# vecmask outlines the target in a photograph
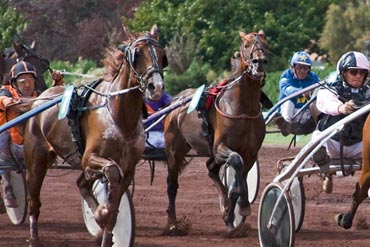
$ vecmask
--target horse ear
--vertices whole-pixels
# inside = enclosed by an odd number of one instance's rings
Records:
[[[135,40],[136,39],[136,35],[124,25],[122,23],[123,32],[123,36],[126,37],[126,41],[127,39],[131,41],[131,40]]]
[[[242,40],[244,40],[246,35],[248,35],[246,33],[239,31],[239,34]]]
[[[154,24],[152,27],[150,32],[152,37],[156,40],[158,41],[159,39],[159,30],[157,24]]]
[[[25,54],[24,50],[22,45],[17,43],[14,41],[12,43],[16,53],[18,54],[18,57],[23,57]]]

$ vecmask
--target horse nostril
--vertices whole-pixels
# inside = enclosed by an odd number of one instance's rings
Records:
[[[149,91],[151,91],[155,90],[155,87],[153,83],[149,83],[147,88],[148,88]]]

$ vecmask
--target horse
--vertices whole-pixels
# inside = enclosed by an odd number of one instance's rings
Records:
[[[149,32],[135,33],[124,27],[123,31],[127,38],[123,43],[116,48],[108,49],[106,57],[103,62],[105,70],[103,78],[92,85],[82,85],[85,93],[72,98],[71,102],[80,98],[84,104],[78,104],[79,108],[72,106],[68,118],[57,120],[59,105],[54,106],[29,119],[26,124],[24,136],[24,150],[27,173],[26,179],[28,190],[28,196],[30,231],[30,240],[31,246],[39,246],[38,227],[38,220],[40,213],[40,190],[48,168],[55,160],[57,154],[73,167],[81,167],[82,171],[76,182],[82,196],[94,213],[96,221],[102,230],[101,237],[101,247],[112,246],[112,231],[114,227],[121,197],[127,190],[134,177],[136,165],[141,158],[145,145],[145,135],[142,122],[143,94],[149,99],[157,100],[161,97],[164,85],[163,76],[163,69],[168,63],[163,49],[158,42],[159,36],[158,29],[155,24]],[[99,205],[92,193],[91,189],[93,181],[104,176],[108,182],[107,202],[103,205]],[[49,89],[40,95],[38,100],[33,103],[32,108],[36,108],[43,104],[43,99],[52,98],[64,92],[64,87],[57,86]],[[76,118],[71,117],[76,114]]]
[[[0,57],[0,84],[9,84],[8,77],[9,73],[13,65],[20,61],[25,61],[31,63],[35,67],[37,74],[35,85],[36,91],[40,93],[47,89],[47,86],[45,82],[43,74],[48,70],[51,72],[49,60],[37,54],[36,49],[36,43],[34,40],[30,46],[25,45],[24,43],[19,43],[13,40],[12,44],[12,48],[7,49],[5,52],[1,52]]]
[[[240,47],[241,61],[235,73],[235,77],[228,81],[225,85],[216,87],[218,91],[214,97],[213,103],[208,107],[199,107],[200,110],[186,114],[189,103],[169,113],[165,120],[164,126],[165,140],[165,149],[168,165],[167,188],[168,199],[167,220],[166,232],[170,235],[184,234],[177,223],[175,202],[178,188],[178,177],[187,164],[183,159],[192,148],[199,155],[209,157],[206,163],[209,177],[213,180],[221,199],[221,204],[224,208],[223,219],[230,233],[233,229],[234,210],[237,200],[241,210],[241,215],[246,216],[250,214],[250,206],[246,182],[246,177],[253,164],[257,159],[257,155],[265,136],[266,129],[260,106],[261,84],[265,74],[265,66],[267,62],[267,40],[257,33],[249,33],[239,32],[242,42]],[[237,188],[229,195],[220,178],[220,167],[225,164],[235,168]],[[178,97],[184,97],[194,94],[195,89],[186,89],[178,94]],[[204,94],[212,97],[215,88],[208,88]],[[210,97],[203,96],[208,103]]]
[[[370,113],[366,119],[363,129],[363,135],[362,158],[362,164],[360,174],[357,182],[355,186],[355,190],[352,196],[352,201],[350,210],[346,213],[341,213],[337,214],[334,218],[335,222],[341,227],[345,229],[350,229],[352,226],[353,220],[360,204],[369,196],[368,192],[370,187],[370,131],[369,133],[370,127]]]

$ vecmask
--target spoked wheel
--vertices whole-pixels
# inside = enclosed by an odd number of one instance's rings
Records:
[[[22,224],[25,220],[27,213],[27,198],[26,183],[24,171],[19,172],[17,171],[10,171],[10,182],[13,189],[13,192],[16,198],[17,203],[18,207],[16,208],[10,208],[6,207],[7,215],[10,220],[14,225],[18,225]]]
[[[119,212],[117,216],[116,224],[113,230],[113,237],[114,247],[130,247],[134,245],[135,225],[134,207],[133,205],[132,198],[129,191],[128,191],[122,196],[119,208]],[[101,230],[99,226],[96,222],[93,213],[84,199],[82,199],[82,212],[86,228],[91,236],[97,236]],[[100,205],[104,203],[107,197],[107,183],[100,180],[95,181],[92,190]]]
[[[288,192],[291,199],[294,213],[295,223],[295,232],[299,232],[303,223],[305,211],[305,196],[303,182],[303,177],[295,177]],[[284,186],[288,181],[289,180],[287,180],[286,180],[282,182]],[[286,169],[288,168],[286,166],[282,168],[282,172]]]
[[[261,198],[258,217],[258,229],[260,245],[264,247],[277,247],[294,246],[295,232],[295,223],[292,203],[289,194],[285,192],[282,195],[283,189],[283,184],[273,182],[267,185]],[[280,194],[283,197],[279,200]]]
[[[259,167],[258,160],[257,160],[249,172],[247,178],[246,178],[248,189],[248,198],[250,203],[253,203],[256,199],[259,187]],[[220,170],[220,176],[221,180],[228,190],[229,191],[233,185],[235,181],[235,170],[230,166],[226,167],[222,167]],[[238,202],[235,207],[234,214],[235,218],[233,223],[235,228],[236,227],[240,225],[240,224],[245,222],[246,217],[239,214],[240,208]],[[222,213],[224,209],[224,208],[222,204],[222,199],[223,198],[219,197],[220,203],[220,207]]]

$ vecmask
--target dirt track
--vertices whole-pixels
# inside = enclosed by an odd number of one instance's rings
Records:
[[[287,151],[285,147],[274,148],[264,146],[260,153],[260,162],[261,180],[258,198],[252,206],[252,215],[247,220],[250,229],[248,235],[242,238],[230,239],[224,237],[226,228],[221,218],[217,192],[207,175],[204,163],[205,159],[198,158],[192,161],[179,180],[180,186],[177,199],[177,215],[189,224],[191,228],[188,236],[178,237],[161,236],[166,220],[167,197],[166,192],[166,168],[163,163],[157,163],[154,184],[150,187],[150,175],[147,163],[139,164],[137,168],[134,199],[136,214],[136,230],[135,247],[218,247],[231,246],[236,247],[259,246],[257,226],[259,199],[266,184],[272,181],[275,175],[275,165],[278,158],[293,156],[299,149]],[[370,246],[369,215],[369,200],[365,201],[360,207],[351,230],[344,230],[336,226],[332,216],[349,208],[357,174],[353,177],[334,178],[334,192],[328,195],[322,192],[320,178],[316,175],[304,178],[306,198],[306,210],[304,222],[301,231],[296,234],[296,246],[352,246],[361,247]],[[93,238],[87,233],[82,219],[80,198],[74,181],[78,175],[78,171],[60,170],[50,170],[44,184],[41,197],[43,205],[41,211],[39,233],[45,247],[82,247],[98,246]],[[21,226],[12,226],[6,215],[0,215],[0,247],[12,247],[27,246],[26,240],[29,234],[28,225],[28,220]]]

